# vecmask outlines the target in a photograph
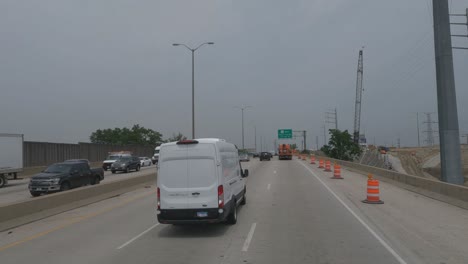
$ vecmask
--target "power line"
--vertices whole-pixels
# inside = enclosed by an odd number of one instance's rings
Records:
[[[410,80],[418,73],[429,65],[429,63],[425,63],[427,62],[423,60],[419,62],[419,64],[414,67],[409,71],[402,77],[396,81],[393,82],[390,87],[392,87],[390,89],[396,88],[401,85],[405,83],[406,81]],[[435,58],[429,58],[433,61],[435,61]]]

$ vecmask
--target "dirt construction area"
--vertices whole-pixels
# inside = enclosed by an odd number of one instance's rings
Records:
[[[440,179],[441,170],[440,167],[440,151],[438,145],[433,147],[407,148],[396,148],[392,149],[388,154],[398,158],[401,162],[401,164],[404,169],[408,174],[422,177],[431,178],[435,178]],[[465,183],[468,187],[468,145],[462,145],[461,147],[463,168],[464,168]]]

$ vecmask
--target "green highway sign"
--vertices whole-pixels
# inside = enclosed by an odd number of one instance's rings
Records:
[[[279,129],[278,132],[278,139],[292,139],[292,129]]]

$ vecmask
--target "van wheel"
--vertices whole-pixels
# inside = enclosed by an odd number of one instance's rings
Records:
[[[234,201],[234,207],[232,211],[229,215],[227,220],[227,224],[232,225],[233,225],[237,223],[237,203],[238,202]]]

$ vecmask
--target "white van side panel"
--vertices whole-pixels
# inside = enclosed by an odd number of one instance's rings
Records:
[[[238,152],[234,145],[225,143],[219,143],[220,154],[222,163],[222,181],[224,189],[224,199],[226,204],[230,201],[232,197],[236,195],[238,191],[237,192],[236,184],[239,180],[240,176],[240,172],[238,166],[239,160],[238,156]]]

